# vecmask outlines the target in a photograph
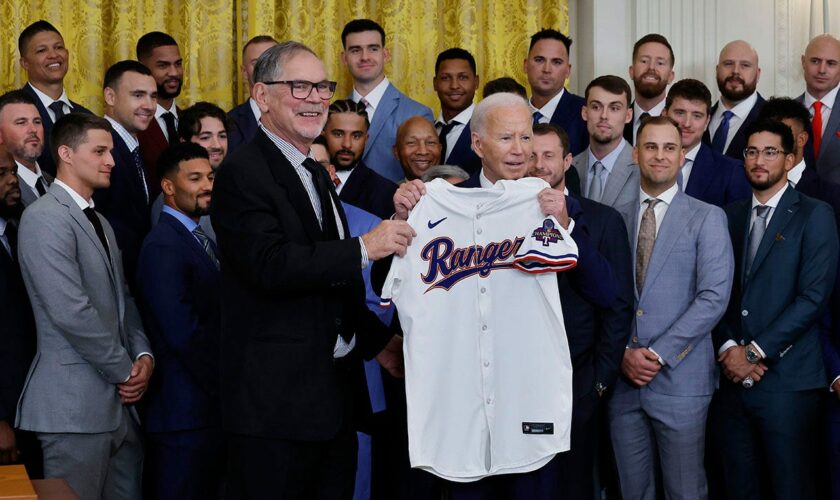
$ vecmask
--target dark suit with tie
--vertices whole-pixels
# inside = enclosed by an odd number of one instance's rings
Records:
[[[26,168],[19,165],[17,177],[21,193],[20,201],[25,208],[38,199],[41,195],[38,193],[37,188],[33,188],[24,182],[20,174],[20,168]],[[52,175],[42,170],[41,173],[45,186],[44,185],[45,191],[51,185],[54,179]]]
[[[734,283],[727,312],[712,334],[717,352],[727,340],[743,345],[754,341],[767,356],[763,361],[770,368],[753,388],[747,389],[722,377],[712,407],[712,421],[728,494],[731,498],[746,499],[768,498],[770,490],[777,499],[815,498],[813,472],[819,400],[826,387],[820,336],[820,324],[835,280],[838,256],[838,239],[834,215],[828,205],[787,188],[774,210],[755,254],[749,275],[745,271],[749,250],[749,234],[751,227],[751,199],[742,200],[726,207],[736,264]]]
[[[137,133],[137,137],[140,144],[140,153],[142,157],[149,189],[150,199],[154,200],[161,191],[160,180],[157,176],[156,169],[158,160],[165,149],[167,149],[174,138],[168,140],[160,126],[157,118],[153,118],[146,129]],[[173,142],[180,142],[180,137],[176,137]]]
[[[824,125],[824,129],[821,141],[819,154],[815,156],[813,146],[813,140],[812,133],[805,147],[805,158],[809,167],[813,166],[822,179],[835,183],[840,184],[840,161],[838,161],[838,155],[840,155],[840,112],[837,111],[837,105],[840,101],[835,101],[835,106],[832,110],[827,121]],[[805,94],[803,93],[795,99],[804,105]]]
[[[458,138],[449,156],[442,160],[442,164],[455,165],[461,167],[471,175],[477,172],[481,169],[481,160],[472,149],[471,144],[471,129],[470,124],[468,121]]]
[[[219,384],[220,273],[197,238],[176,217],[164,212],[145,240],[140,253],[137,272],[138,298],[146,332],[156,355],[155,376],[151,379],[146,398],[145,426],[149,439],[145,469],[151,492],[156,499],[217,499],[224,460],[223,442],[220,429]]]
[[[692,164],[691,172],[687,183],[684,187],[684,192],[689,196],[720,207],[751,196],[751,188],[745,174],[743,163],[716,152],[710,147],[702,143]]]
[[[230,110],[227,115],[231,125],[228,132],[228,153],[232,153],[238,146],[251,140],[254,136],[259,128],[257,120],[251,108],[249,100]]]
[[[341,200],[371,213],[382,219],[388,219],[394,212],[393,196],[397,188],[396,184],[367,167],[364,162],[359,161],[341,188],[339,196]]]
[[[38,164],[43,171],[48,173],[54,177],[56,173],[56,165],[51,153],[50,140],[51,130],[54,122],[51,118],[47,109],[32,87],[30,83],[26,83],[21,89],[31,96],[35,103],[42,121],[44,132],[44,148],[42,153],[38,160]],[[93,114],[90,110],[71,100],[72,108],[71,112]]]
[[[728,147],[726,148],[725,155],[739,161],[743,161],[743,152],[746,147],[747,139],[745,132],[751,123],[756,121],[763,106],[766,101],[760,94],[757,94],[757,99],[755,104],[739,127]],[[712,141],[712,137],[707,129],[703,136],[703,142],[711,147]],[[711,107],[710,116],[715,114],[720,102]]]
[[[117,244],[122,252],[125,275],[132,291],[136,290],[134,286],[138,256],[143,241],[150,228],[149,199],[143,186],[144,180],[137,168],[131,151],[117,132],[112,131],[114,165],[110,178],[110,187],[96,190],[93,197],[96,210],[107,218],[116,235]],[[148,177],[144,181],[149,185]],[[144,177],[146,169],[142,168]]]
[[[567,133],[570,143],[570,151],[573,155],[577,155],[588,148],[589,140],[589,135],[587,129],[586,124],[581,115],[581,109],[586,104],[584,98],[565,90],[553,114],[550,118],[550,123],[560,126]]]
[[[327,236],[337,222],[349,235],[342,207],[323,169],[313,169],[329,192],[324,194],[323,231],[300,177],[284,154],[262,131],[226,158],[215,179],[211,218],[217,234],[222,266],[221,391],[223,429],[230,435],[231,487],[247,498],[291,497],[303,498],[317,486],[329,498],[351,495],[355,464],[356,435],[352,430],[353,383],[363,380],[358,354],[370,358],[390,339],[391,333],[365,305],[359,239],[335,239]],[[338,336],[348,341],[351,334],[356,334],[356,346],[347,358],[332,357]],[[336,221],[329,205],[334,205],[340,219]]]

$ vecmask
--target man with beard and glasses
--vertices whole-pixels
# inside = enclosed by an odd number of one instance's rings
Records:
[[[581,195],[587,198],[612,207],[621,206],[634,199],[637,195],[639,183],[639,171],[632,158],[632,147],[623,137],[624,126],[630,122],[632,115],[629,105],[630,87],[622,78],[612,75],[604,75],[590,82],[585,91],[585,105],[580,112],[589,132],[589,147],[583,152],[574,157],[573,164],[580,179]]]
[[[184,71],[183,62],[177,42],[168,34],[155,31],[143,35],[138,41],[136,47],[136,58],[149,69],[156,83],[158,99],[154,117],[148,128],[138,134],[141,155],[147,168],[147,175],[150,181],[152,200],[160,193],[160,184],[155,171],[158,158],[167,147],[180,141],[178,130],[180,111],[175,104],[174,100],[181,92]]]
[[[147,236],[140,253],[137,272],[138,300],[149,340],[156,355],[156,374],[149,387],[144,425],[148,438],[144,468],[147,490],[151,497],[159,499],[219,499],[224,462],[223,436],[220,425],[219,388],[220,274],[217,248],[199,226],[199,219],[208,214],[215,172],[210,163],[207,150],[196,143],[185,142],[171,146],[160,157],[157,168],[165,203],[158,223]]]
[[[21,90],[14,90],[0,96],[0,145],[5,145],[8,152],[12,155],[17,166],[17,176],[21,190],[21,204],[25,207],[32,203],[46,192],[53,179],[51,175],[43,171],[39,164],[39,158],[42,154],[44,147],[44,126],[34,100],[25,92]]]
[[[11,154],[4,146],[0,144],[0,464],[25,463],[29,478],[41,478],[43,473],[40,447],[33,433],[14,429],[18,399],[23,388],[27,373],[36,350],[36,330],[31,306],[21,275],[17,254],[17,226],[22,210],[18,178],[16,174],[17,166]]]
[[[411,118],[401,125],[397,132],[396,143],[393,148],[394,155],[399,161],[407,180],[420,179],[428,169],[440,163],[443,152],[439,138],[432,122],[421,116]]]
[[[713,106],[707,132],[704,135],[703,141],[715,151],[742,162],[746,139],[744,132],[757,118],[765,100],[756,90],[761,72],[757,52],[751,45],[742,40],[736,40],[725,45],[720,54],[716,70],[717,84],[721,95],[720,101]]]
[[[824,179],[836,183],[840,183],[840,123],[840,112],[835,112],[834,109],[840,87],[840,40],[830,34],[824,34],[811,39],[801,59],[806,87],[806,91],[797,98],[809,111],[812,117],[810,142],[805,151],[806,162],[815,167],[818,174]]]
[[[674,75],[673,69],[675,61],[673,49],[667,39],[660,34],[652,33],[640,38],[634,45],[631,65],[629,69],[629,76],[634,85],[635,97],[632,107],[633,113],[633,120],[625,126],[624,136],[630,144],[635,144],[636,134],[642,120],[662,114],[665,104],[667,86],[673,81]]]
[[[392,199],[397,188],[396,184],[369,168],[362,159],[368,137],[369,122],[364,104],[347,99],[335,101],[330,105],[328,119],[323,132],[331,162],[336,170],[335,188],[340,200],[372,213],[383,219],[389,218],[394,212]]]

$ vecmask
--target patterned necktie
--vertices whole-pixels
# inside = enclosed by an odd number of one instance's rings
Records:
[[[746,273],[748,276],[751,270],[752,264],[765,232],[768,218],[770,206],[758,205],[755,208],[756,216],[751,227],[749,235],[748,260],[746,266]]]
[[[734,114],[732,111],[726,110],[723,114],[722,119],[714,135],[712,142],[712,148],[723,155],[729,131],[729,124],[730,120]]]
[[[35,186],[38,193],[40,197],[45,195],[47,191],[45,179],[41,176],[39,176],[36,181]]]
[[[212,242],[210,239],[202,229],[201,226],[196,226],[192,232],[197,238],[201,244],[204,250],[217,269],[221,268],[220,267],[220,263],[216,251]]]
[[[89,206],[82,211],[91,223],[94,228],[95,232],[104,248],[110,262],[110,252],[108,242],[106,237],[104,231],[102,224],[94,210],[94,209]]]
[[[133,162],[138,176],[143,187],[145,198],[146,205],[149,203],[149,194],[148,187],[144,171],[142,160],[138,145],[131,153]]]
[[[594,201],[600,202],[602,194],[602,178],[601,178],[604,167],[600,161],[596,161],[593,165],[590,174],[590,181],[588,193],[588,198]]]
[[[62,117],[65,115],[64,108],[64,103],[61,101],[53,101],[48,107],[53,111],[55,118],[54,123],[58,121]]]
[[[814,113],[812,121],[812,136],[815,161],[818,157],[821,145],[821,141],[823,132],[822,127],[822,120],[821,111],[824,104],[819,101],[815,101],[813,104]]]
[[[539,111],[534,111],[533,114],[533,125],[537,125],[537,124],[541,123],[541,119],[545,116]]]
[[[368,117],[369,122],[372,122],[373,114],[373,109],[370,103],[365,98],[361,98],[359,102],[363,104],[365,106],[365,110]]]
[[[460,122],[453,120],[446,124],[442,122],[437,123],[442,126],[439,135],[439,140],[441,147],[442,156],[445,157],[447,152],[447,136],[452,130],[455,126],[460,125]],[[443,164],[446,161],[442,161]],[[445,160],[445,158],[440,159]]]
[[[7,221],[4,233],[0,233],[0,242],[11,258],[14,262],[16,259],[16,252],[15,247],[16,239],[13,234],[15,230],[13,224],[9,221]]]
[[[656,236],[656,218],[654,210],[655,205],[662,200],[649,198],[645,201],[648,205],[643,214],[639,230],[637,245],[636,268],[635,277],[637,290],[640,294],[643,287],[647,269],[655,242]]]
[[[167,132],[168,142],[170,145],[180,142],[176,126],[175,125],[175,118],[173,113],[167,111],[161,115],[165,123]]]
[[[304,168],[311,174],[313,183],[319,196],[322,214],[321,220],[323,221],[322,226],[326,239],[331,240],[339,239],[338,231],[336,226],[337,222],[333,213],[329,181],[326,171],[323,166],[311,158],[306,158],[303,163]]]

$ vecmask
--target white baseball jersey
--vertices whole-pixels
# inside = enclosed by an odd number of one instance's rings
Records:
[[[557,453],[569,450],[572,401],[572,370],[555,272],[576,266],[578,248],[567,231],[540,210],[536,195],[549,184],[535,177],[520,180],[497,182],[493,189],[461,189],[439,179],[426,184],[427,192],[410,213],[408,221],[417,233],[404,258],[395,257],[383,289],[382,305],[396,304],[404,334],[409,451],[412,466],[424,469],[448,480],[466,482],[497,474],[525,472],[541,468]]]

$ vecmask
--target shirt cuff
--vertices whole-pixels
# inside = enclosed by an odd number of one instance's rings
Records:
[[[721,347],[718,351],[718,355],[722,354],[730,348],[733,347],[737,347],[738,344],[733,340],[727,340]]]
[[[657,356],[659,364],[663,366],[665,366],[665,363],[662,357],[651,348],[649,347],[646,348],[652,353]]]
[[[763,350],[760,347],[755,341],[752,341],[750,344],[753,346],[760,355],[762,359],[766,358],[767,357]]]
[[[361,255],[361,269],[366,269],[369,265],[369,259],[367,251],[364,243],[362,237],[357,237],[360,245]]]
[[[840,381],[840,375],[836,376],[838,377],[835,377],[831,384],[830,383],[829,388],[830,392],[836,392],[833,390],[833,386],[839,379]]]

